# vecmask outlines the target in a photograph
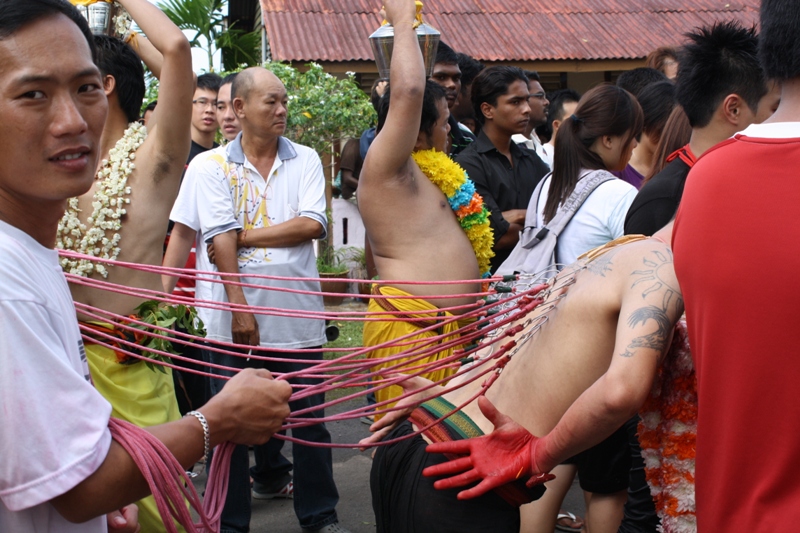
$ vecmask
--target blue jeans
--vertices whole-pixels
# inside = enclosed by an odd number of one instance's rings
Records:
[[[247,446],[237,446],[231,460],[230,479],[226,502],[222,515],[222,533],[247,533],[249,529],[251,506],[250,476],[262,485],[273,486],[283,480],[292,469],[292,464],[281,453],[284,441],[271,438],[266,444],[254,447],[256,465],[250,470]],[[318,529],[338,521],[335,509],[339,497],[333,478],[331,449],[306,446],[294,444],[293,455],[297,465],[294,469],[294,506],[300,525],[304,529]],[[253,367],[264,368],[277,373],[293,372],[307,368],[309,364],[268,362],[209,352],[211,362],[235,368]],[[306,427],[293,429],[292,436],[309,442],[330,443],[332,438],[323,422]],[[315,395],[290,403],[291,412],[320,405],[324,402],[324,393]],[[315,347],[297,358],[322,361],[321,347]],[[309,385],[320,383],[321,379],[298,378],[289,381],[294,384]],[[287,358],[287,354],[259,350],[255,355]],[[211,379],[212,393],[216,394],[224,384],[225,380]],[[321,409],[305,416],[311,418],[323,417],[325,410]],[[214,373],[225,374],[220,370],[213,370]]]

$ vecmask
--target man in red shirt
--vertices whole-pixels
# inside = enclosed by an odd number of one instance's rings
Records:
[[[800,446],[795,424],[800,417],[800,403],[795,395],[800,369],[796,343],[797,302],[800,297],[800,283],[794,281],[800,268],[800,225],[796,224],[800,191],[796,165],[800,162],[800,46],[795,37],[800,30],[800,4],[783,0],[762,0],[760,54],[768,77],[782,81],[781,103],[774,115],[763,124],[753,125],[726,142],[708,151],[695,165],[688,178],[674,230],[673,245],[676,271],[685,300],[688,325],[698,382],[698,424],[696,470],[696,491],[698,530],[754,533],[792,529],[800,517],[800,464],[796,459]],[[772,283],[747,287],[748,281],[759,279],[765,274]]]

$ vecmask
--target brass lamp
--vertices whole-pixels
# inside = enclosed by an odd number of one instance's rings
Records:
[[[414,26],[422,53],[427,77],[432,75],[437,50],[441,35],[439,31],[424,22],[422,18],[422,2],[416,1],[417,14]],[[369,37],[370,43],[381,78],[389,79],[391,59],[394,40],[394,27],[385,20],[382,26]]]

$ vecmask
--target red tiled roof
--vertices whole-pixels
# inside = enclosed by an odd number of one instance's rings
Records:
[[[441,32],[443,40],[455,49],[483,61],[498,61],[634,59],[642,58],[659,46],[680,44],[683,34],[699,26],[719,20],[737,19],[746,25],[756,24],[758,17],[758,0],[427,0],[424,5],[425,20]],[[379,0],[261,0],[263,17],[274,59],[284,61],[334,61],[373,60],[367,37],[379,26]]]

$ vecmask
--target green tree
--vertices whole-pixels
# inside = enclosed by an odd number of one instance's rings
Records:
[[[209,68],[213,71],[213,57],[218,50],[222,52],[223,70],[233,70],[242,65],[251,66],[259,63],[259,54],[260,36],[258,32],[246,32],[233,26],[226,28],[224,10],[228,0],[164,0],[157,5],[180,29],[196,32],[190,43],[192,47],[202,49],[207,53]]]

